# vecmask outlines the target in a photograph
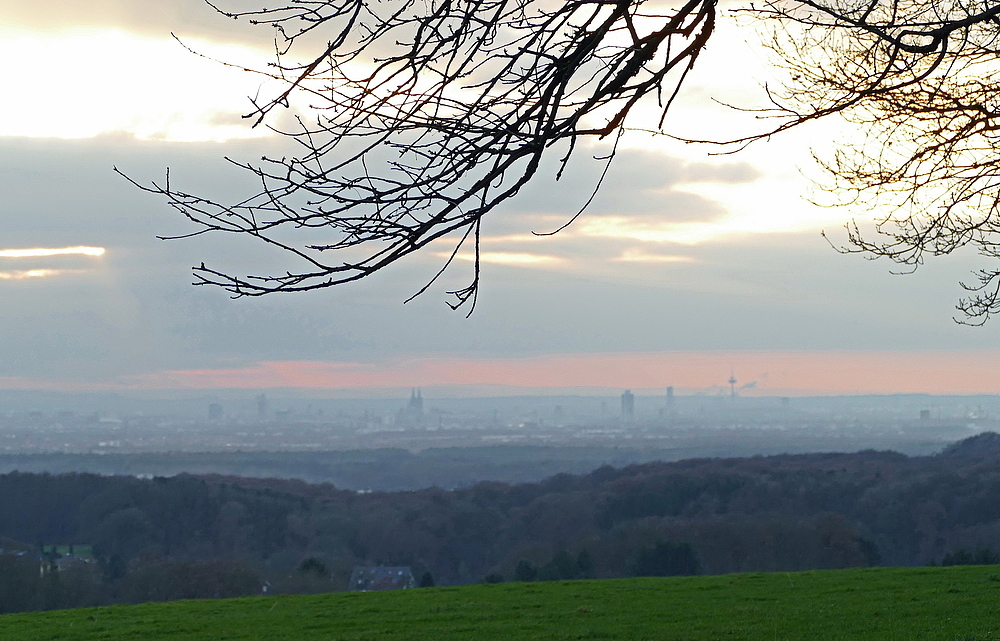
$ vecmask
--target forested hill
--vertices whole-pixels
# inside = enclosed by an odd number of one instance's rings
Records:
[[[208,562],[259,590],[252,577],[276,582],[312,578],[328,587],[342,588],[351,567],[358,564],[411,565],[418,577],[428,572],[440,584],[533,578],[610,577],[640,574],[790,570],[873,565],[923,565],[961,549],[1000,548],[1000,435],[986,434],[959,443],[937,456],[910,457],[890,452],[770,456],[739,459],[708,459],[602,468],[585,475],[560,475],[531,484],[482,483],[467,489],[360,493],[297,481],[185,476],[149,479],[73,474],[57,476],[15,473],[0,476],[0,533],[9,549],[36,550],[55,544],[90,547],[103,591],[93,598],[144,599],[202,595],[189,592],[169,593],[164,575],[204,572]],[[252,588],[220,589],[218,577],[205,579],[217,594]]]

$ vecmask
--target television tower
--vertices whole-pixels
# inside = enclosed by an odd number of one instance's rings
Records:
[[[736,395],[735,387],[737,380],[734,375],[733,371],[731,369],[731,374],[728,382],[731,387],[731,398],[735,399]]]

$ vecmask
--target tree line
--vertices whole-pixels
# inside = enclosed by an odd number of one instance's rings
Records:
[[[303,481],[212,476],[144,479],[86,474],[54,475],[15,473],[0,476],[0,549],[0,611],[181,598],[344,589],[353,565],[408,565],[423,584],[451,585],[482,581],[545,580],[753,571],[785,571],[877,565],[988,562],[1000,547],[1000,435],[984,434],[956,445],[938,456],[910,457],[890,452],[790,455],[736,459],[705,459],[601,468],[584,475],[560,474],[535,484],[482,483],[467,489],[360,493]],[[43,558],[40,551],[55,545],[90,546],[91,559]]]

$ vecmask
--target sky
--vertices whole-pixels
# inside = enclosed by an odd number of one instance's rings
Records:
[[[339,391],[421,387],[534,393],[631,389],[652,394],[671,384],[682,394],[723,388],[732,371],[748,394],[996,393],[1000,385],[993,363],[1000,348],[995,322],[978,329],[953,322],[961,282],[980,262],[966,253],[933,260],[912,275],[897,275],[888,263],[837,253],[820,232],[841,243],[845,221],[872,213],[815,206],[811,152],[829,152],[845,134],[841,124],[828,123],[763,142],[732,156],[641,134],[628,134],[601,192],[583,217],[555,237],[531,236],[558,226],[576,211],[599,172],[600,147],[586,148],[559,183],[550,170],[484,223],[484,272],[478,307],[470,319],[447,308],[445,291],[468,279],[470,263],[459,260],[439,286],[403,304],[441,266],[442,254],[428,251],[356,284],[308,293],[233,300],[220,290],[190,286],[192,264],[254,270],[279,265],[275,256],[250,243],[209,237],[161,242],[158,237],[192,230],[162,199],[138,189],[112,170],[116,167],[141,184],[162,179],[169,166],[173,184],[200,193],[234,197],[254,187],[248,177],[224,159],[253,159],[288,149],[283,139],[240,118],[250,109],[248,96],[268,93],[259,77],[216,63],[209,57],[258,68],[269,61],[270,33],[218,15],[199,0],[55,0],[43,4],[0,0],[0,79],[6,95],[0,110],[0,389],[125,390],[300,387]],[[671,115],[672,131],[690,137],[732,135],[760,124],[718,102],[755,106],[771,72],[751,26],[725,23]],[[206,56],[193,55],[170,34]]]

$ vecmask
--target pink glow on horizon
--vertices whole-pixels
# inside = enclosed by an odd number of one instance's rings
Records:
[[[239,368],[156,371],[125,380],[101,382],[52,381],[0,376],[0,388],[70,390],[130,389],[310,388],[314,389],[395,388],[449,386],[490,386],[557,391],[561,388],[620,389],[653,389],[673,385],[681,394],[725,386],[731,368],[741,385],[756,380],[756,387],[744,393],[753,395],[930,393],[935,394],[1000,394],[1000,368],[995,367],[997,352],[863,352],[777,351],[773,352],[683,352],[555,355],[519,358],[417,358],[368,362],[272,361]]]

